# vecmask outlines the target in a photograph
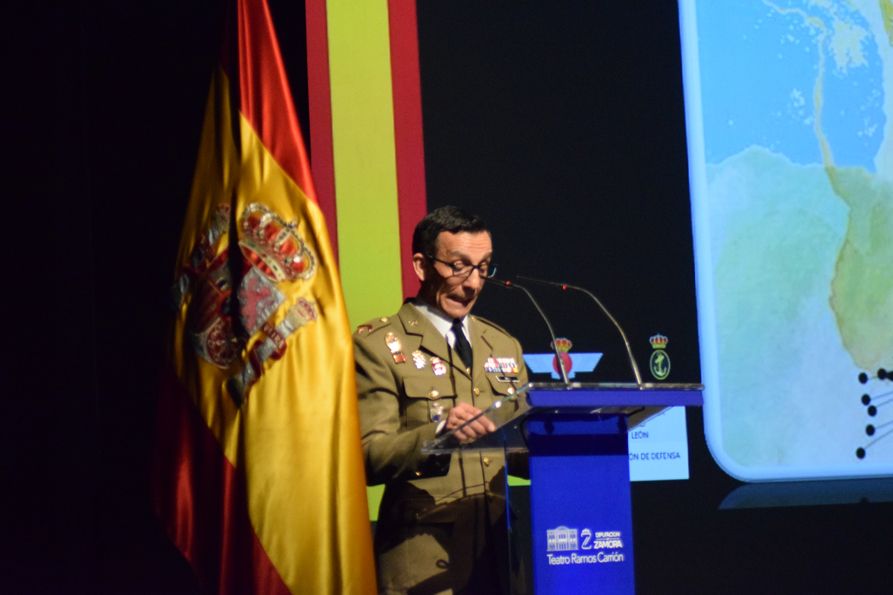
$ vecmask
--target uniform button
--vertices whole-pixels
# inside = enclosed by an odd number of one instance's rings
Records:
[[[417,470],[416,472],[415,470],[415,476],[418,477],[422,477],[423,473],[422,472]]]
[[[479,396],[481,392],[479,388],[478,387],[474,387],[473,389],[473,393],[475,396]]]
[[[515,394],[515,390],[514,387],[510,387],[507,389],[507,393],[510,395],[511,395]]]
[[[428,397],[432,399],[435,399],[439,397],[439,391],[435,390],[432,390],[428,393]]]
[[[491,459],[489,458],[490,457],[484,456],[482,460],[483,460],[483,464],[486,466],[489,466],[491,462]]]
[[[382,317],[378,320],[380,320],[380,322],[387,322],[388,320],[388,318],[386,317]]]

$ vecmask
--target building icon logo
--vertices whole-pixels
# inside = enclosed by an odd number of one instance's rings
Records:
[[[569,528],[565,526],[560,526],[556,528],[547,530],[547,552],[558,552],[575,551],[579,549],[578,530],[574,528]]]

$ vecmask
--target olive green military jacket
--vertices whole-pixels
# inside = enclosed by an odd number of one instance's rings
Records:
[[[394,317],[377,319],[360,326],[354,336],[361,431],[368,485],[386,484],[375,537],[380,577],[386,585],[390,580],[387,575],[407,571],[382,568],[384,551],[398,551],[405,538],[414,535],[413,556],[444,555],[437,544],[420,542],[411,525],[430,523],[452,523],[465,513],[461,504],[465,500],[483,501],[497,515],[504,510],[503,456],[498,452],[465,452],[448,455],[425,455],[420,451],[424,443],[435,438],[438,423],[446,418],[451,407],[458,402],[469,402],[483,411],[496,400],[511,395],[528,381],[520,344],[503,329],[484,319],[472,316],[468,322],[474,361],[467,370],[444,338],[419,310],[407,302]],[[426,563],[414,564],[413,568],[424,575]],[[410,560],[402,554],[403,563],[409,564]]]

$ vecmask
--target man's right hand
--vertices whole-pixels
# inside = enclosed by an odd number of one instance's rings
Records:
[[[463,442],[476,439],[496,430],[495,424],[485,416],[481,416],[459,430],[454,434],[459,441]],[[468,403],[460,402],[450,410],[447,418],[444,431],[451,431],[461,426],[470,420],[481,413],[481,410]]]

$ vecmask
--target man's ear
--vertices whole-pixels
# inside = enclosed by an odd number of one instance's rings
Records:
[[[426,276],[427,271],[426,267],[426,263],[427,259],[422,253],[415,253],[412,258],[413,268],[420,282],[424,283]]]

